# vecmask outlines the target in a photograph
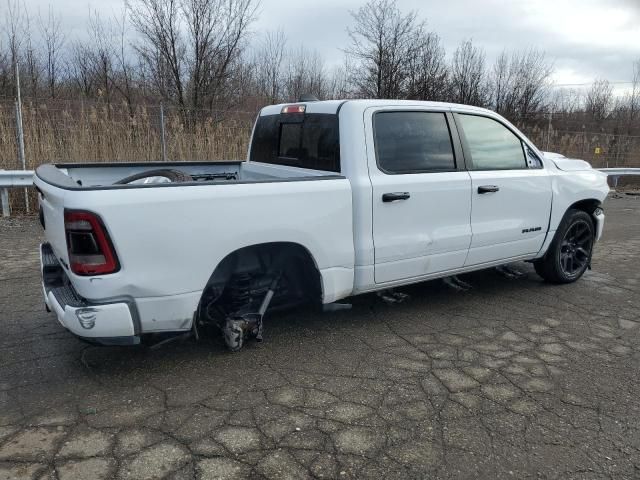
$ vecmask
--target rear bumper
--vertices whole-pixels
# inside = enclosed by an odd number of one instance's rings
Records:
[[[49,244],[41,244],[40,250],[43,292],[46,305],[57,317],[60,324],[72,333],[89,342],[105,345],[135,345],[140,343],[140,336],[139,319],[134,301],[123,298],[97,302],[84,299],[78,295],[56,258]]]

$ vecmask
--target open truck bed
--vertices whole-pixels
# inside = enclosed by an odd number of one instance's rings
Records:
[[[351,292],[353,285],[353,246],[351,192],[349,181],[339,174],[287,166],[262,164],[258,162],[179,162],[173,163],[132,163],[43,165],[37,169],[34,182],[40,195],[41,220],[48,240],[41,249],[45,301],[64,326],[80,337],[103,344],[136,344],[146,334],[184,331],[193,328],[204,290],[222,295],[224,289],[216,289],[216,284],[228,280],[217,266],[245,263],[252,268],[272,255],[275,248],[285,246],[291,254],[317,273],[319,299],[329,303]],[[179,172],[181,181],[144,183],[144,179],[125,184],[116,183],[128,177],[161,170]],[[297,264],[287,274],[290,293],[305,280]],[[264,247],[251,258],[230,254],[258,244]],[[214,278],[214,270],[222,277]]]
[[[87,190],[132,188],[166,186],[181,186],[226,183],[250,183],[296,181],[332,178],[340,178],[340,175],[330,172],[306,169],[289,166],[266,164],[258,162],[226,161],[222,162],[161,162],[127,163],[46,164],[39,167],[36,172],[36,177],[51,185],[67,190]],[[192,177],[193,181],[171,182],[161,182],[117,184],[122,180],[132,176],[155,170],[171,170],[183,172]]]

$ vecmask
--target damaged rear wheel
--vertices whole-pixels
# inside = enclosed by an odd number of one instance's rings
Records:
[[[302,304],[321,304],[321,291],[320,275],[308,251],[299,245],[290,243],[270,243],[243,248],[227,256],[219,265],[211,276],[202,296],[198,310],[198,321],[200,325],[215,325],[221,330],[223,339],[230,351],[239,351],[249,339],[262,340],[263,320],[265,313],[296,307]]]

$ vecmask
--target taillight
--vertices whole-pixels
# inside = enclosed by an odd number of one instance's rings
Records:
[[[84,276],[108,274],[119,270],[119,264],[111,242],[101,220],[96,214],[85,211],[71,211],[65,210],[64,219],[67,245],[70,267],[73,273]]]

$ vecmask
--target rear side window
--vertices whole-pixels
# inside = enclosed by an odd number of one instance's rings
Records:
[[[377,159],[379,168],[386,173],[396,174],[419,173],[456,170],[456,166],[450,131],[445,114],[434,112],[415,112],[379,112],[374,115],[374,122],[375,142]]]
[[[522,169],[527,168],[528,163],[524,153],[522,142],[518,137],[502,124],[490,118],[474,115],[459,114],[461,125],[470,151],[473,170],[493,170]]]
[[[283,114],[277,115],[262,116],[258,118],[255,128],[250,151],[250,160],[265,163],[336,172],[340,172],[340,163],[338,117],[334,114]]]

